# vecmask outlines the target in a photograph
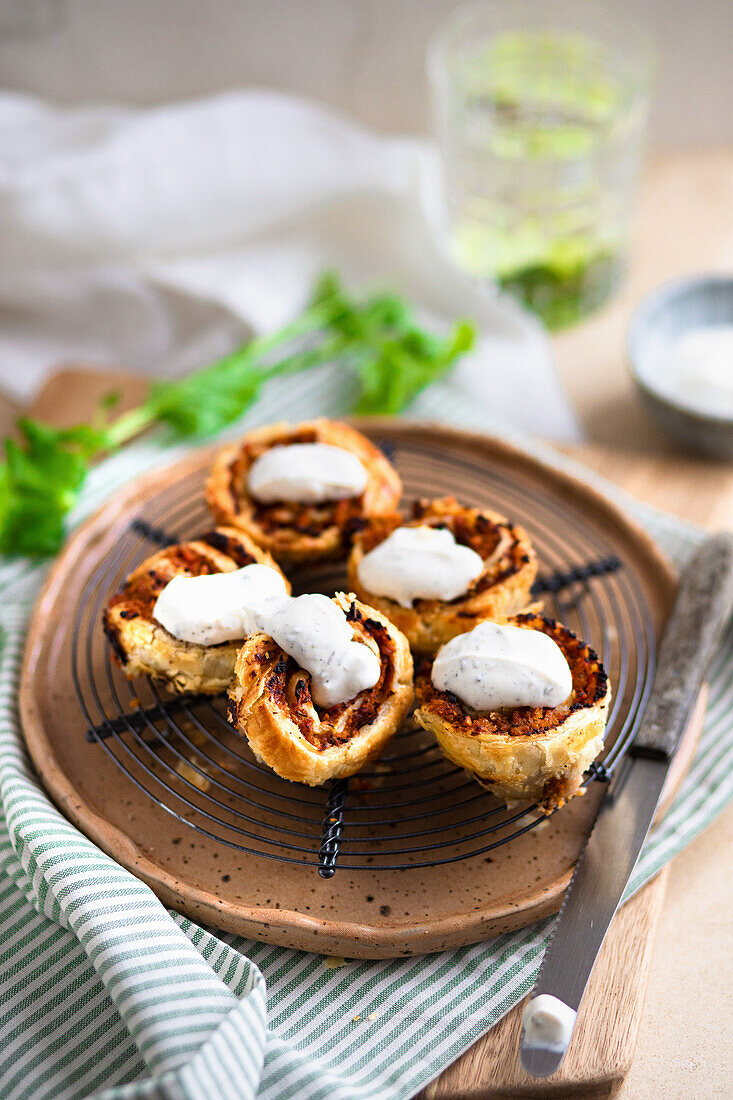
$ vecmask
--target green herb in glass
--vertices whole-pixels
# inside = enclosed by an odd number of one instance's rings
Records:
[[[433,45],[429,58],[443,168],[447,250],[470,275],[510,291],[554,329],[575,322],[605,302],[624,270],[631,199],[637,176],[648,103],[649,63],[642,37],[616,17],[604,22],[602,10],[594,4],[574,4],[568,0],[497,0],[457,11]]]

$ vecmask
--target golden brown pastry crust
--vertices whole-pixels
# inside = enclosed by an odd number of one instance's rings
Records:
[[[159,593],[176,575],[193,576],[232,571],[253,563],[263,564],[281,572],[273,559],[241,531],[221,527],[203,534],[197,539],[165,548],[148,558],[128,577],[124,586],[110,601],[103,615],[103,626],[112,646],[116,660],[129,678],[146,675],[165,680],[175,692],[214,694],[227,690],[242,641],[205,646],[178,640],[153,618],[153,609]],[[290,593],[290,586],[286,579],[286,590]]]
[[[432,661],[425,661],[416,675],[417,722],[435,735],[444,754],[451,760],[471,773],[494,794],[510,803],[527,800],[536,801],[547,814],[577,794],[584,773],[602,749],[608,707],[611,694],[608,678],[595,652],[561,624],[534,614],[524,614],[508,619],[510,624],[523,628],[541,630],[552,638],[562,650],[571,668],[574,692],[564,704],[554,708],[512,708],[486,713],[471,712],[454,693],[436,690],[431,681]]]
[[[359,597],[385,614],[407,636],[414,653],[421,655],[432,655],[451,638],[469,631],[483,620],[502,620],[527,608],[530,602],[530,591],[537,572],[536,557],[528,537],[522,528],[510,524],[497,513],[463,507],[452,497],[415,503],[412,520],[406,522],[398,515],[376,518],[356,534],[348,563],[349,585]],[[465,594],[449,602],[432,599],[416,599],[412,608],[405,608],[387,597],[370,592],[359,583],[358,566],[363,556],[386,538],[400,525],[444,527],[451,531],[457,542],[473,549],[484,559],[484,569]]]
[[[378,449],[360,433],[347,425],[325,418],[293,425],[283,422],[265,426],[251,431],[241,440],[223,449],[216,457],[206,484],[207,503],[217,521],[242,530],[277,559],[287,562],[308,562],[340,557],[346,554],[354,528],[371,516],[392,511],[398,503],[401,493],[401,482],[395,470]],[[261,503],[249,496],[246,484],[249,467],[264,451],[275,445],[310,442],[326,443],[349,451],[358,457],[367,471],[367,486],[360,496],[344,500],[317,504],[289,502]]]
[[[269,637],[262,633],[249,637],[239,654],[230,691],[229,721],[245,735],[255,755],[283,778],[313,786],[335,777],[351,776],[375,759],[398,729],[410,707],[413,699],[413,664],[407,640],[386,618],[348,594],[338,593],[332,598],[353,624],[354,638],[369,645],[380,658],[383,670],[375,687],[359,693],[353,700],[325,710],[314,706],[310,693],[310,676]]]

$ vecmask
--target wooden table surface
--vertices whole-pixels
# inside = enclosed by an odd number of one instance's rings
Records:
[[[733,270],[733,152],[717,151],[662,157],[650,166],[642,188],[629,279],[610,306],[586,323],[554,339],[561,379],[588,432],[589,444],[582,448],[582,460],[642,500],[711,528],[733,529],[733,467],[677,455],[669,443],[657,434],[638,407],[624,363],[623,336],[630,312],[644,292],[663,280],[684,272]],[[620,1094],[623,1100],[673,1100],[677,1097],[703,1100],[730,1095],[731,1033],[728,994],[733,947],[729,914],[733,909],[733,878],[724,872],[733,839],[732,809],[674,861],[667,875],[666,897],[660,892],[661,915],[635,1061]],[[429,1092],[444,1096],[443,1081],[453,1097],[460,1095],[462,1081],[475,1087],[477,1066],[469,1051]],[[0,432],[5,435],[16,411],[11,401],[0,397]],[[65,386],[60,378],[42,395],[46,412],[55,406],[54,386]],[[688,1009],[683,1021],[680,1017],[680,992]],[[480,1072],[490,1074],[490,1064]]]

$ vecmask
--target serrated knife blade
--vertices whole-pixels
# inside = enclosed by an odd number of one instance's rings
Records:
[[[630,751],[611,781],[573,875],[529,1001],[524,1012],[520,1052],[521,1065],[533,1076],[547,1077],[559,1068],[572,1035],[575,1018],[594,964],[654,818],[669,767],[700,690],[708,664],[733,608],[733,536],[719,535],[705,541],[683,571],[675,604],[660,648],[659,660],[648,705],[639,719]]]

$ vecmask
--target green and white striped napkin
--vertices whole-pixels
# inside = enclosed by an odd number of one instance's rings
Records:
[[[530,991],[553,919],[485,943],[438,955],[397,961],[355,962],[330,970],[321,957],[213,933],[166,909],[145,886],[107,857],[62,817],[47,798],[28,764],[20,734],[16,700],[25,626],[44,568],[19,559],[0,565],[0,861],[0,1096],[9,1100],[59,1100],[80,1097],[222,1100],[226,1098],[388,1100],[412,1096]],[[707,722],[693,767],[666,819],[647,844],[628,890],[630,895],[715,818],[733,795],[733,642],[729,636],[714,666]],[[340,413],[349,405],[349,381],[335,368],[273,385],[236,430],[267,420]],[[184,451],[154,439],[131,446],[93,471],[75,520],[97,507],[115,488],[152,465],[168,462]],[[411,414],[492,430],[487,418],[443,384],[422,395]],[[696,529],[623,499],[676,561],[683,562],[702,537]]]

